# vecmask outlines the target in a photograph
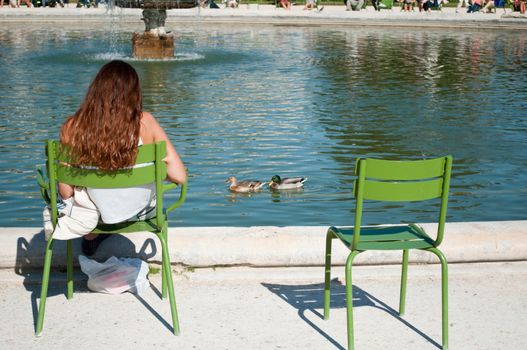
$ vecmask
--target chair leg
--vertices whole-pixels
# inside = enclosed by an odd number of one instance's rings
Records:
[[[330,303],[331,293],[330,289],[331,279],[331,258],[332,248],[333,232],[328,231],[326,236],[325,267],[325,274],[324,297],[324,320],[329,319]]]
[[[352,272],[352,264],[354,259],[359,253],[359,251],[352,251],[349,255],[346,262],[345,272],[346,288],[346,294],[347,316],[347,328],[348,346],[348,350],[354,350],[354,342],[353,319],[353,309]]]
[[[162,282],[161,297],[162,299],[166,299],[167,295],[167,285],[168,271],[170,270],[170,266],[167,267],[167,261],[162,256]],[[159,235],[163,235],[165,242],[167,239],[167,234],[166,236],[163,230]]]
[[[35,333],[36,336],[40,336],[42,332],[46,301],[48,289],[50,270],[52,254],[53,239],[50,237],[46,245],[46,250],[45,252],[44,263],[42,280],[40,302],[38,311],[38,315]]]
[[[440,260],[441,264],[442,280],[442,338],[442,349],[447,350],[449,341],[448,336],[448,266],[447,261],[443,253],[439,249],[435,248],[432,248],[428,250],[437,255]]]
[[[161,297],[162,299],[166,299],[167,295],[167,287],[166,283],[167,277],[167,271],[165,263],[163,259],[162,260],[162,273],[161,278],[162,276],[162,282]]]
[[[72,240],[68,240],[67,243],[67,299],[72,299],[73,295],[73,244]]]
[[[163,233],[159,236],[161,241],[162,247],[162,254],[163,266],[165,266],[165,274],[166,280],[170,303],[171,308],[171,312],[173,324],[173,330],[175,335],[179,335],[180,331],[177,310],[173,283],[172,272],[170,268],[170,256],[169,256],[166,231],[166,225]]]
[[[400,297],[399,310],[399,315],[402,316],[404,315],[405,311],[406,288],[407,284],[407,278],[408,260],[409,250],[403,250],[402,272],[401,275]]]

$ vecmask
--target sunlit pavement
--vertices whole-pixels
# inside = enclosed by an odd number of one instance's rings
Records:
[[[74,298],[68,301],[65,297],[64,273],[55,272],[48,297],[43,335],[38,338],[33,335],[40,289],[40,272],[33,270],[0,270],[0,309],[2,313],[0,324],[0,340],[3,349],[153,349],[344,349],[346,345],[346,316],[342,266],[335,266],[333,272],[331,317],[326,321],[322,320],[323,294],[323,267],[261,268],[244,267],[186,270],[175,271],[175,285],[181,329],[180,336],[173,336],[168,301],[159,299],[160,275],[149,276],[153,287],[139,297],[129,293],[116,296],[90,292],[86,288],[86,278],[81,272],[77,272]],[[410,265],[409,272],[406,314],[403,319],[397,315],[400,266],[394,265],[380,266],[359,266],[354,271],[354,307],[356,349],[437,349],[441,340],[440,286],[440,265]],[[449,295],[450,349],[527,349],[527,262],[450,264]]]

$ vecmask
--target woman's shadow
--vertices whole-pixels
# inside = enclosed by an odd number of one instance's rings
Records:
[[[36,325],[38,314],[38,308],[37,301],[40,297],[41,289],[42,268],[46,244],[43,231],[41,231],[28,242],[24,237],[19,237],[17,241],[17,252],[15,264],[15,273],[24,278],[23,284],[26,290],[31,293],[31,305],[34,325]],[[102,242],[95,255],[90,258],[103,262],[111,256],[138,258],[145,261],[155,257],[158,250],[154,238],[147,238],[137,253],[135,243],[123,235],[116,234]],[[54,240],[53,247],[52,266],[50,274],[47,297],[56,296],[62,294],[66,297],[66,285],[67,281],[66,266],[66,241]],[[86,285],[87,276],[74,267],[74,292],[89,292]],[[81,254],[81,239],[75,239],[73,245],[74,265],[78,266],[78,255]],[[135,297],[167,327],[171,329],[169,324],[139,296]],[[159,291],[154,285],[150,284],[156,295],[161,296]]]
[[[296,309],[300,318],[325,338],[338,349],[345,350],[346,348],[340,344],[328,334],[306,317],[306,310],[323,320],[323,315],[317,310],[323,310],[324,306],[324,283],[297,285],[291,285],[262,283],[263,286]],[[399,316],[398,312],[380,300],[356,285],[353,285],[353,308],[367,306],[376,308],[384,311],[394,317],[438,348],[441,349],[441,345],[417,328]],[[330,302],[331,308],[346,308],[346,300],[345,285],[335,278],[331,282],[331,295]]]

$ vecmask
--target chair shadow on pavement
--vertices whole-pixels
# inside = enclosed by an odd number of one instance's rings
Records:
[[[15,266],[15,273],[24,278],[23,284],[26,290],[31,293],[31,304],[34,326],[36,326],[38,314],[38,306],[37,301],[40,297],[41,290],[42,268],[46,243],[43,230],[28,241],[23,237],[18,237]],[[155,256],[158,250],[154,240],[150,238],[146,239],[137,253],[134,243],[124,235],[115,234],[103,242],[94,256],[89,257],[98,261],[106,261],[111,255],[126,257],[139,258],[145,261]],[[66,241],[55,240],[53,248],[53,254],[47,298],[63,294],[66,297],[67,285],[66,260]],[[87,276],[74,267],[74,292],[90,292],[87,286]],[[172,327],[143,299],[138,297],[139,301],[171,331]],[[80,239],[75,239],[73,243],[74,266],[78,266],[78,256],[80,252]],[[155,293],[160,296],[160,291],[151,284]]]
[[[297,285],[291,285],[262,283],[263,286],[296,309],[300,318],[325,338],[338,349],[344,350],[347,348],[341,345],[334,339],[306,317],[306,311],[310,312],[322,319],[323,319],[324,300],[323,301],[324,289],[324,283]],[[441,349],[441,345],[435,341],[423,332],[404,319],[400,317],[397,311],[371,294],[362,289],[356,285],[353,285],[353,308],[366,306],[372,307],[382,310],[398,320],[439,349]],[[336,278],[331,281],[331,309],[340,308],[346,308],[345,286]]]
[[[157,319],[173,334],[174,330],[173,326],[150,305],[142,296],[138,294],[134,294],[134,296],[152,315]],[[150,283],[150,286],[156,295],[157,296],[161,299],[162,298],[162,294],[161,292],[154,284]]]

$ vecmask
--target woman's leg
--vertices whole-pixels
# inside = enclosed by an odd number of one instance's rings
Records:
[[[62,199],[67,199],[71,198],[74,194],[74,187],[70,185],[62,183],[59,183],[58,187],[58,191]]]

